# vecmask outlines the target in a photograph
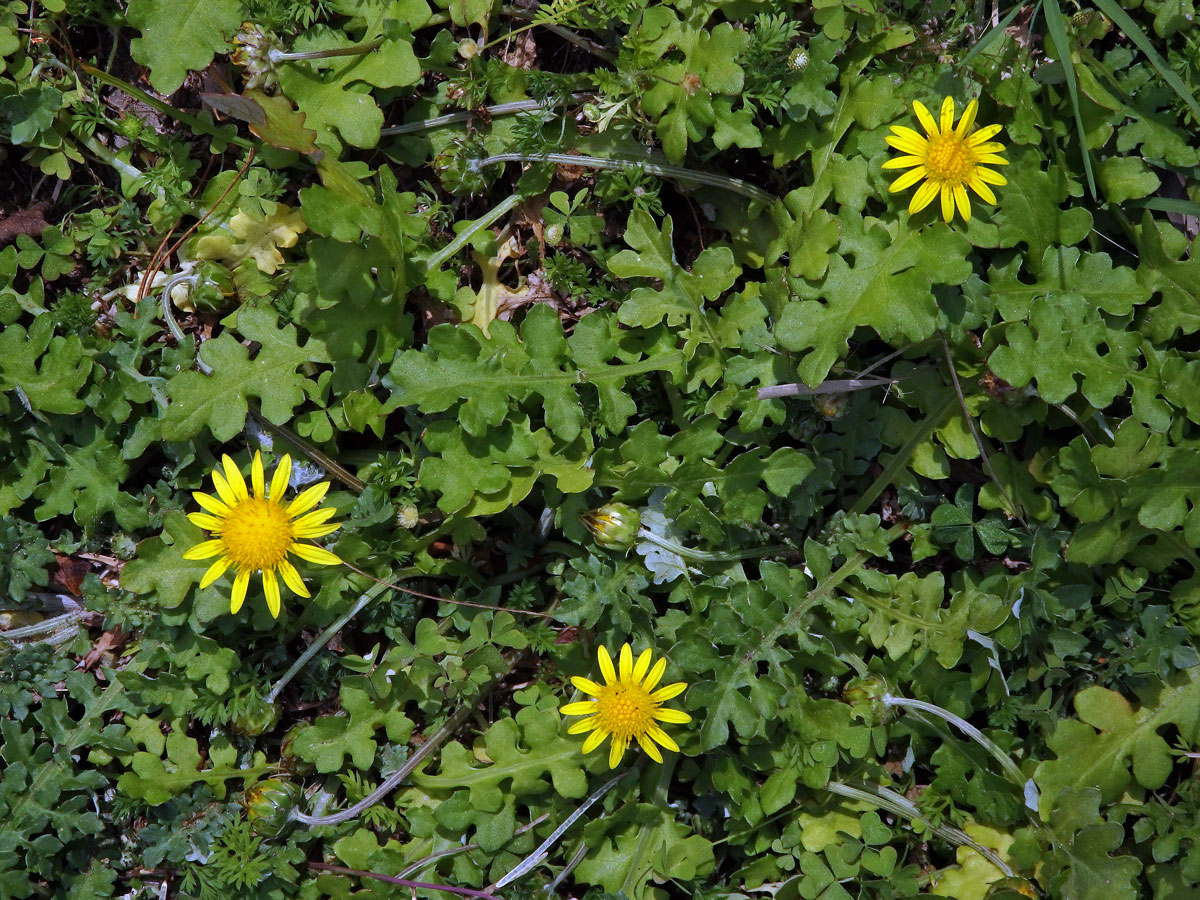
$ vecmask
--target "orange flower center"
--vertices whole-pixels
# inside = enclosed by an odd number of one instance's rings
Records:
[[[237,503],[225,518],[220,537],[224,544],[226,554],[239,570],[251,570],[273,569],[285,560],[289,549],[294,543],[292,524],[284,508],[279,504],[266,499],[251,497]]]
[[[600,695],[597,699],[597,727],[621,739],[627,740],[639,735],[644,735],[654,724],[653,712],[659,705],[652,700],[649,693],[639,684],[622,683],[603,687]]]
[[[962,184],[974,166],[974,156],[966,141],[953,132],[947,132],[930,137],[925,161],[925,165],[932,178],[936,180]]]

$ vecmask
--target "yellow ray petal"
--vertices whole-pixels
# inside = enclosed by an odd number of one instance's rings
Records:
[[[663,760],[661,753],[652,741],[640,734],[636,736],[638,744],[649,757],[656,762],[661,764]]]
[[[893,158],[887,161],[882,164],[881,168],[885,170],[902,169],[923,165],[925,161],[923,157],[911,155]]]
[[[245,599],[250,577],[250,570],[247,569],[239,571],[234,581],[231,594],[231,613],[235,614],[239,611],[243,604]]]
[[[342,527],[340,523],[332,523],[334,524],[323,525],[301,529],[297,528],[293,528],[293,537],[300,539],[313,539],[323,537],[333,533]]]
[[[924,157],[928,149],[928,140],[916,131],[905,126],[891,126],[894,134],[885,137],[885,141],[891,146],[904,152]]]
[[[633,663],[631,647],[628,643],[624,643],[621,648],[619,655],[619,670],[620,681],[624,683],[630,682],[633,669]]]
[[[270,486],[270,499],[280,503],[285,493],[290,479],[291,467],[291,459],[290,454],[285,454],[279,461],[273,474]]]
[[[974,122],[978,108],[978,99],[972,99],[968,104],[960,120],[956,129],[957,135],[961,138],[965,136],[969,131]]]
[[[1003,152],[1005,149],[1004,145],[998,142],[987,142],[971,148],[971,150],[975,155],[976,160],[985,154],[997,154]]]
[[[909,209],[910,214],[914,214],[925,208],[937,196],[938,190],[938,186],[936,182],[927,180],[920,186],[914,194],[910,202]]]
[[[309,598],[311,594],[295,567],[286,559],[279,562],[278,567],[280,574],[287,585],[296,595],[305,598]]]
[[[579,702],[568,703],[560,708],[560,712],[565,715],[594,715],[597,709],[597,703],[594,701],[577,701]]]
[[[962,184],[954,185],[953,193],[955,204],[959,211],[965,221],[969,222],[971,215],[970,201],[964,186]]]
[[[573,723],[568,729],[568,734],[574,735],[592,731],[597,728],[599,719],[593,717]]]
[[[221,517],[225,517],[230,513],[230,508],[225,504],[209,494],[198,491],[193,491],[192,494],[194,500],[204,509],[216,516]]]
[[[286,513],[290,518],[294,518],[307,511],[322,501],[330,486],[330,482],[322,482],[308,488],[300,493],[289,505],[286,509]]]
[[[989,153],[980,155],[975,160],[977,164],[996,165],[1009,165],[1008,160],[998,155]]]
[[[207,540],[188,548],[183,554],[183,558],[187,560],[204,560],[222,554],[225,550],[225,545],[223,540]]]
[[[261,499],[264,495],[264,486],[265,480],[261,455],[261,451],[256,451],[252,463],[252,483],[254,496]]]
[[[953,215],[953,190],[949,185],[943,184],[940,190],[941,211],[945,222],[948,223],[952,221]]]
[[[967,185],[986,202],[990,204],[996,204],[996,199],[994,193],[976,174],[972,174],[967,181]]]
[[[1001,131],[1003,126],[998,124],[994,124],[983,127],[971,134],[966,139],[966,143],[970,146],[975,147],[987,141]]]
[[[588,695],[595,697],[600,695],[603,689],[599,684],[589,679],[578,676],[572,676],[571,681],[574,686]]]
[[[672,738],[664,731],[660,728],[652,725],[647,731],[647,735],[667,749],[678,752],[680,748]]]
[[[677,682],[668,685],[658,690],[653,692],[650,696],[652,700],[658,703],[662,703],[679,695],[687,688],[687,684],[682,682]]]
[[[929,135],[934,135],[939,134],[937,124],[927,108],[918,99],[913,102],[914,110],[921,124]]]
[[[657,709],[653,715],[656,720],[672,724],[684,724],[689,722],[693,719],[690,715],[684,712],[672,709]]]
[[[976,167],[974,173],[980,180],[992,185],[1003,186],[1007,184],[1006,176],[983,167]]]
[[[201,580],[199,585],[200,589],[204,589],[208,587],[224,574],[232,562],[228,557],[222,556],[213,563],[205,573]]]
[[[949,133],[953,131],[954,111],[954,101],[952,97],[946,96],[943,101],[940,112],[940,131],[943,133]]]
[[[910,187],[928,175],[928,172],[924,165],[905,173],[898,178],[889,187],[889,192],[896,192],[901,191]]]
[[[219,498],[226,506],[231,509],[237,505],[238,501],[237,495],[225,479],[217,469],[212,470],[212,479]]]
[[[294,543],[288,548],[289,552],[309,562],[320,565],[339,565],[342,561],[337,555],[323,548],[308,544]]]
[[[249,495],[245,481],[238,467],[234,461],[228,454],[224,454],[222,458],[224,475],[237,500],[243,500],[248,499]]]
[[[595,729],[588,737],[583,744],[581,752],[585,754],[590,752],[600,746],[609,733],[601,729]]]
[[[609,760],[610,769],[616,768],[624,753],[628,743],[628,739],[621,739],[614,735],[610,745]]]
[[[632,678],[634,682],[641,682],[650,666],[652,655],[651,649],[647,648],[639,656],[633,669]]]
[[[225,520],[205,513],[194,512],[187,514],[187,518],[194,524],[201,528],[211,532],[220,532],[225,524]]]
[[[278,618],[281,607],[281,598],[279,586],[275,573],[272,569],[264,569],[262,572],[262,580],[266,601],[273,618]]]
[[[607,648],[603,645],[599,645],[597,653],[597,657],[600,669],[607,685],[611,685],[617,682],[616,674],[611,657]]]
[[[665,657],[659,659],[652,668],[642,685],[643,689],[648,692],[652,691],[661,679],[665,671],[667,661]]]
[[[324,524],[328,519],[337,514],[337,509],[333,507],[314,510],[304,514],[295,519],[292,523],[293,529],[302,529],[313,526],[318,526]]]

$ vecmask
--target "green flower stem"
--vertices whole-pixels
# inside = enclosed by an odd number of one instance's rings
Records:
[[[96,139],[93,134],[79,140],[82,146],[103,162],[123,176],[136,182],[141,186],[146,186],[145,174],[139,169],[120,158]],[[160,187],[155,193],[159,200],[163,199],[164,193]]]
[[[853,786],[834,781],[825,784],[825,790],[849,799],[870,803],[895,814],[920,823],[932,832],[957,845],[965,845],[982,855],[1007,877],[1011,877],[1016,873],[992,850],[984,846],[959,829],[952,826],[935,824],[921,813],[918,807],[901,794],[884,787],[872,785]]]
[[[0,633],[0,640],[15,642],[39,637],[45,634],[51,634],[69,629],[75,631],[84,612],[80,610],[62,614],[34,624],[6,631]]]
[[[883,470],[852,506],[850,512],[855,513],[864,513],[881,493],[886,488],[891,485],[898,474],[908,463],[912,454],[941,425],[957,403],[957,398],[952,392],[942,405],[926,416],[909,438],[891,458],[885,466]]]
[[[292,818],[308,826],[336,825],[354,818],[380,801],[407,779],[410,774],[424,763],[426,759],[470,717],[476,707],[474,701],[463,704],[426,742],[416,749],[403,766],[387,778],[374,790],[361,800],[344,810],[327,815],[310,816],[293,810]]]
[[[955,726],[969,738],[985,749],[1001,766],[1014,783],[1028,792],[1032,783],[1020,770],[1009,755],[1002,750],[997,744],[968,722],[948,710],[928,702],[914,699],[897,697],[889,693],[881,698],[885,706],[918,711],[935,716]]]
[[[413,863],[397,874],[397,878],[406,878],[433,863],[441,859],[479,848],[479,843],[470,843],[460,846],[451,848],[433,853]],[[514,838],[526,832],[535,828],[549,818],[549,813],[545,813],[526,824],[516,829],[513,833]]]
[[[781,545],[753,548],[723,553],[696,550],[662,537],[642,526],[637,534],[640,539],[687,559],[700,562],[730,562],[744,559],[759,558],[776,553],[795,552],[794,548]]]
[[[267,704],[273,704],[284,688],[309,661],[318,652],[327,644],[340,629],[368,604],[389,588],[382,584],[375,584],[359,597],[358,601],[323,631],[315,639],[272,687],[264,699]]]
[[[440,250],[430,256],[426,262],[427,271],[432,272],[438,269],[465,246],[478,232],[490,226],[517,206],[521,199],[519,194],[514,193],[508,197],[483,216],[471,223],[448,244]]]
[[[275,64],[300,61],[360,55],[364,55],[382,46],[386,39],[382,37],[369,42],[349,47],[335,49],[293,52],[272,50],[267,54],[271,62]]]
[[[260,144],[235,134],[231,134],[211,123],[176,109],[170,105],[125,81],[89,64],[80,62],[79,66],[84,72],[102,83],[115,88],[160,112],[190,127],[193,131],[215,137],[246,149],[256,149]]]
[[[612,788],[632,772],[637,771],[640,767],[636,766],[613,777],[594,792],[573,812],[530,854],[499,880],[488,888],[488,893],[493,893],[523,876],[547,858],[550,850],[559,839],[594,803],[600,799]]]
[[[526,154],[518,153],[504,153],[490,156],[470,164],[477,171],[492,165],[510,162],[548,162],[566,165],[582,166],[611,171],[636,171],[640,169],[657,176],[706,185],[734,192],[769,207],[776,199],[764,190],[740,179],[664,164],[640,160],[607,158],[559,153]]]
[[[422,132],[447,125],[464,122],[479,114],[474,111],[462,110],[413,122],[381,129],[381,136],[392,136]],[[522,100],[485,107],[482,113],[490,118],[547,108],[546,104],[531,100]],[[594,96],[593,92],[580,92],[569,95],[566,99],[573,102]]]

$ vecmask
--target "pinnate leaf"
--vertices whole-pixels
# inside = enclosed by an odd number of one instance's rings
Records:
[[[227,441],[243,428],[251,397],[260,400],[262,415],[275,424],[284,424],[304,400],[307,392],[315,392],[315,383],[297,371],[307,362],[328,363],[330,359],[322,343],[311,337],[303,347],[298,344],[296,329],[289,323],[278,329],[276,314],[270,310],[250,308],[239,311],[237,330],[246,339],[262,345],[252,360],[247,349],[227,331],[202,346],[199,357],[213,369],[211,376],[189,370],[174,376],[167,387],[171,403],[163,423],[163,437],[168,440],[187,440],[208,426],[218,441]]]

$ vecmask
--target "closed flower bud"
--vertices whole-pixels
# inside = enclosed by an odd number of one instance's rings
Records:
[[[301,795],[301,788],[293,782],[276,779],[268,779],[260,782],[246,792],[243,799],[243,804],[252,829],[256,834],[268,837],[278,836],[284,829]]]
[[[230,723],[233,729],[238,733],[249,736],[257,736],[272,730],[278,722],[280,713],[276,704],[268,703],[264,700],[255,696],[250,701]]]
[[[1014,876],[1006,877],[992,883],[986,896],[986,900],[1000,900],[1012,896],[1026,897],[1032,900],[1037,900],[1039,894],[1033,883],[1024,878]]]
[[[872,673],[852,679],[843,690],[843,700],[851,706],[855,716],[869,726],[884,724],[893,717],[894,711],[883,701],[889,692],[887,682],[879,675]]]
[[[610,550],[626,551],[633,546],[640,526],[640,514],[628,504],[613,502],[581,515],[580,520],[591,533],[602,548]]]

